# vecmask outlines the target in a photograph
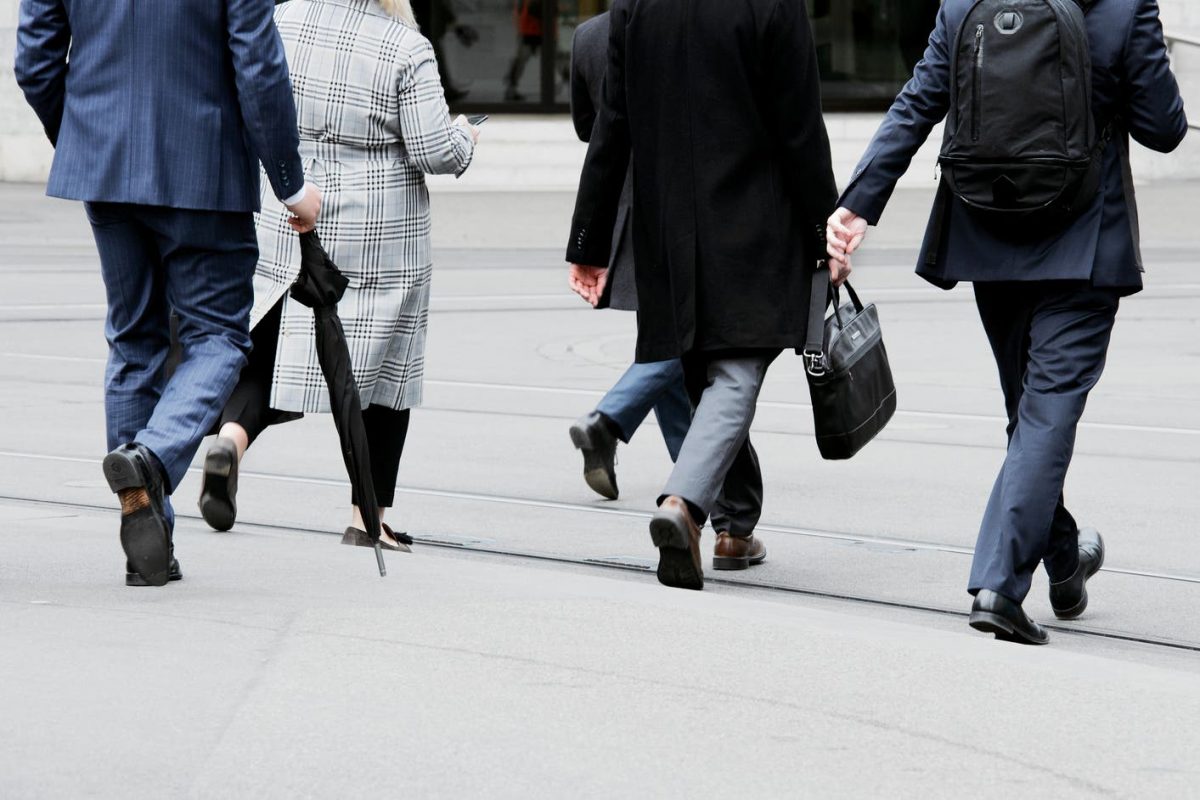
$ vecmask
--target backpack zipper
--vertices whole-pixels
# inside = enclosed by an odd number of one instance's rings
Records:
[[[972,92],[972,121],[971,125],[972,141],[977,143],[980,137],[981,115],[982,71],[984,60],[984,35],[985,27],[982,23],[976,27],[974,50],[974,68]]]

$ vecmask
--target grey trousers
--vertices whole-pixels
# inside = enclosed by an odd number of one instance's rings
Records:
[[[763,485],[758,459],[749,438],[749,432],[767,369],[781,351],[771,350],[727,356],[716,354],[689,354],[683,359],[685,383],[695,408],[691,426],[680,450],[675,467],[663,491],[663,497],[674,495],[687,501],[705,517],[711,516],[713,529],[744,536],[752,533],[761,516]]]

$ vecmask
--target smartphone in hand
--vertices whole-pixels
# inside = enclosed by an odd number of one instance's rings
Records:
[[[489,115],[485,114],[479,114],[477,115],[471,115],[467,117],[468,123],[474,127],[479,127],[489,119]]]

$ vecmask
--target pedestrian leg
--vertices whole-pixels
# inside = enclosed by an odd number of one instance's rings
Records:
[[[164,464],[171,491],[181,482],[200,442],[212,428],[236,384],[251,344],[248,327],[253,295],[252,281],[258,254],[253,218],[250,214],[186,211],[159,209],[147,219],[159,240],[165,270],[167,298],[179,317],[183,357],[137,441],[150,448]]]
[[[683,372],[681,362],[677,359],[664,361],[632,364],[599,402],[595,410],[609,418],[618,427],[620,440],[627,444],[649,413],[666,400],[668,392],[673,392],[673,398],[682,399],[690,419],[690,404],[683,386]]]
[[[399,466],[406,441],[411,415],[409,409],[395,410],[385,406],[371,405],[361,411],[370,448],[371,474],[376,497],[378,516],[382,523],[387,510],[394,505]],[[409,552],[412,541],[404,532],[397,533],[388,525],[382,524],[381,544],[388,550]],[[361,513],[361,503],[356,494],[352,492],[352,527],[365,533],[366,526]]]
[[[730,487],[742,498],[749,498],[747,482],[752,482],[757,472],[757,459],[746,443],[766,371],[779,351],[766,354],[685,362],[684,367],[688,377],[689,392],[696,398],[696,388],[703,383],[690,428],[681,448],[675,467],[661,496],[679,496],[689,503],[698,524],[702,523],[713,510],[719,494],[726,488],[726,478],[736,462],[740,468],[730,478]]]
[[[1030,312],[1022,317],[1027,337],[1027,362],[1006,458],[993,488],[981,525],[969,586],[971,594],[987,588],[1018,604],[1025,600],[1037,564],[1046,558],[1052,582],[1070,576],[1075,563],[1071,546],[1075,522],[1062,504],[1063,487],[1073,451],[1077,425],[1089,394],[1102,373],[1119,299],[1114,292],[1083,287],[1028,288],[1023,301]],[[991,339],[1014,338],[1010,302],[1008,320],[995,311],[991,286],[976,284],[982,318]],[[998,290],[1012,301],[1011,289]]]
[[[163,369],[169,349],[169,311],[161,262],[154,235],[137,221],[136,207],[123,204],[87,203],[86,209],[98,249],[107,299],[105,331],[109,352],[105,375],[105,400],[107,449],[111,450],[133,441],[150,419],[162,393]]]
[[[677,459],[684,440],[690,427],[692,415],[692,404],[685,387],[682,363],[678,360],[674,360],[674,368],[664,382],[654,409],[663,439],[673,462]]]

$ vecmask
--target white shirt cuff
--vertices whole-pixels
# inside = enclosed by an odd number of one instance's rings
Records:
[[[292,206],[297,204],[303,200],[307,193],[307,183],[305,183],[298,192],[291,196],[280,201],[286,206]]]

